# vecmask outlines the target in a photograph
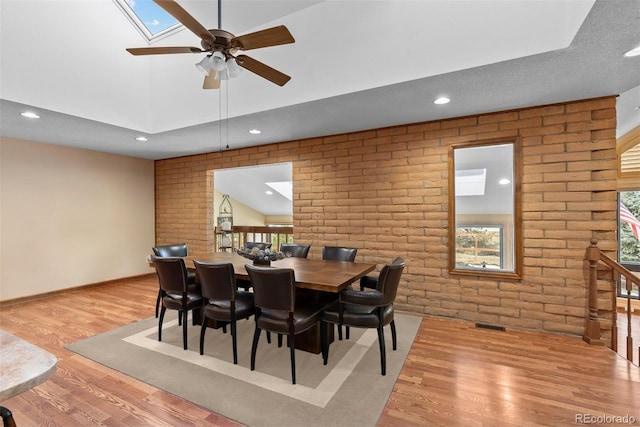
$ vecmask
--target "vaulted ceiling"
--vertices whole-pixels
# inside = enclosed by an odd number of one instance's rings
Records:
[[[297,41],[293,44],[254,50],[247,54],[293,77],[283,88],[246,71],[220,90],[202,90],[202,76],[194,66],[205,54],[164,55],[149,57],[133,57],[124,48],[148,45],[112,0],[0,0],[0,131],[2,136],[78,147],[151,159],[157,159],[234,148],[522,107],[619,94],[619,134],[628,131],[640,123],[640,57],[624,58],[623,53],[640,45],[640,0],[595,1],[589,0],[522,1],[392,0],[263,1],[223,0],[221,27],[237,35],[277,25],[286,25]],[[215,0],[178,0],[179,4],[207,28],[216,28],[218,13]],[[199,46],[199,38],[186,29],[153,42],[152,46]],[[17,114],[29,108],[42,116],[38,121],[28,121]],[[448,105],[434,105],[434,99],[444,94],[452,99]],[[250,128],[262,129],[260,136],[247,133]],[[137,135],[148,136],[145,144],[134,140]]]

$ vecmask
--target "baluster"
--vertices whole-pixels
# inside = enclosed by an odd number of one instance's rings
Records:
[[[589,300],[588,298],[589,310],[588,317],[585,328],[585,334],[582,339],[590,344],[601,344],[600,327],[600,323],[598,317],[598,290],[597,265],[600,258],[600,251],[597,245],[597,239],[591,239],[591,243],[586,252],[586,258],[589,263]]]
[[[631,297],[631,292],[633,283],[627,277],[626,281],[627,301],[627,335],[626,340],[627,348],[626,355],[627,359],[633,363],[633,348],[632,325]]]

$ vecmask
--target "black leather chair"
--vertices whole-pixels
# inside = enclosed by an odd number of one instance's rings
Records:
[[[210,263],[193,260],[195,265],[201,287],[203,299],[203,318],[200,337],[200,354],[204,354],[204,342],[208,319],[230,324],[232,339],[233,361],[237,365],[237,351],[236,320],[250,318],[255,312],[253,293],[237,291],[234,267],[232,263]],[[226,332],[226,326],[223,326],[223,332]]]
[[[381,374],[386,376],[386,353],[383,328],[387,325],[391,326],[393,350],[397,349],[397,343],[393,303],[396,297],[398,287],[405,264],[401,259],[391,264],[386,264],[380,272],[376,289],[371,291],[363,291],[352,289],[346,289],[341,292],[337,303],[325,310],[323,317],[323,323],[327,323],[362,328],[377,328],[378,338],[380,350]]]
[[[187,270],[183,258],[179,257],[163,257],[151,256],[151,260],[155,266],[163,296],[161,300],[162,305],[159,316],[158,335],[158,341],[161,341],[162,335],[162,325],[164,316],[167,308],[179,311],[179,318],[183,328],[183,346],[186,351],[187,347],[187,317],[188,311],[202,308],[203,299],[201,294],[189,291],[187,280]]]
[[[342,247],[334,246],[324,246],[322,252],[322,259],[326,260],[345,261],[354,262],[357,252],[357,248]]]
[[[184,257],[188,256],[188,248],[186,243],[177,243],[175,244],[156,246],[152,247],[154,254],[159,257]],[[188,276],[188,284],[193,285],[191,291],[196,293],[198,290],[196,284],[196,274],[194,269],[187,268]],[[155,317],[158,317],[160,302],[162,296],[162,291],[160,288],[159,290],[156,302],[155,313]]]
[[[303,258],[307,258],[310,249],[310,245],[304,244],[286,243],[280,244],[280,251],[286,254],[292,254],[289,256],[294,257]]]
[[[378,279],[378,277],[367,276],[363,276],[360,280],[360,290],[364,291],[366,289],[377,289]],[[396,257],[391,263],[392,264],[400,263],[404,263],[404,259],[400,257]]]
[[[328,260],[343,261],[354,262],[357,252],[357,248],[344,247],[332,246],[324,246],[322,252],[322,256],[323,260]],[[339,340],[342,340],[342,329],[340,325],[338,328],[338,336]],[[349,339],[349,329],[347,326],[346,331],[346,339]]]
[[[249,250],[250,249],[257,248],[261,250],[269,249],[272,247],[272,243],[262,242],[246,242],[244,246],[245,248]]]
[[[290,351],[292,383],[296,384],[295,355],[295,336],[309,329],[320,322],[321,326],[321,342],[323,361],[326,366],[328,358],[328,344],[326,324],[321,322],[324,305],[316,301],[296,301],[295,277],[293,269],[281,268],[259,267],[248,264],[245,267],[253,285],[256,310],[255,319],[255,328],[251,356],[251,370],[255,369],[256,352],[260,335],[262,330],[288,336]]]

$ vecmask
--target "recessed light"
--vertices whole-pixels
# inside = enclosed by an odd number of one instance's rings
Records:
[[[274,193],[272,191],[268,190],[264,192],[268,195],[272,195]]]
[[[28,118],[37,119],[41,117],[37,114],[33,112],[24,112],[20,114],[23,115],[21,116]]]
[[[135,140],[141,142],[145,142],[149,140],[145,137],[143,136],[139,136],[135,138]]]
[[[434,104],[441,105],[446,104],[450,102],[450,99],[446,97],[443,97],[445,96],[437,98],[434,102]]]
[[[624,54],[624,57],[632,57],[639,56],[640,54],[640,46],[628,51]]]
[[[499,180],[499,184],[503,185],[507,185],[511,183],[510,179],[504,178]]]
[[[248,133],[256,135],[258,134],[261,134],[261,130],[257,129],[252,129],[248,131],[250,132]]]

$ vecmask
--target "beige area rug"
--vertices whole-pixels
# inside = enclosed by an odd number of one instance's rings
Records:
[[[188,351],[182,348],[182,327],[178,326],[176,312],[168,311],[163,326],[163,342],[157,342],[157,319],[150,318],[65,346],[69,350],[178,396],[226,417],[249,426],[375,426],[381,414],[401,370],[421,322],[421,317],[395,313],[395,318],[398,336],[398,349],[392,352],[390,327],[385,327],[385,340],[387,347],[387,376],[380,375],[379,350],[376,331],[352,328],[350,340],[335,340],[330,347],[328,366],[323,365],[322,356],[296,350],[296,385],[291,384],[289,350],[285,343],[278,349],[276,335],[268,345],[264,331],[261,336],[256,358],[256,371],[250,371],[250,352],[254,326],[253,319],[238,321],[238,365],[233,365],[231,337],[228,329],[225,335],[221,329],[207,329],[204,356],[199,354],[199,326],[192,326],[189,318]]]

